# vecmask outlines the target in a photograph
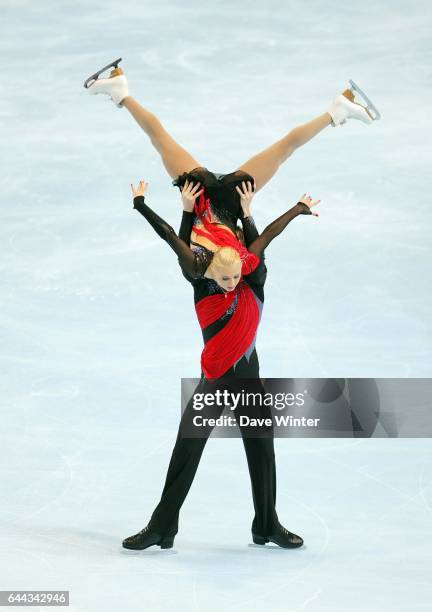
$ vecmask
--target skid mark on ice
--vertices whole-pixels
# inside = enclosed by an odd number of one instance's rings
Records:
[[[280,596],[280,592],[286,589],[306,574],[310,568],[314,567],[315,563],[323,554],[327,549],[330,539],[329,534],[330,532],[329,527],[323,516],[317,512],[314,508],[295,498],[290,498],[300,507],[302,507],[312,515],[316,517],[323,527],[325,539],[324,543],[320,550],[311,559],[304,567],[293,574],[291,578],[287,581],[285,572],[281,574],[284,578],[283,582],[278,586],[273,583],[271,587],[267,590],[247,599],[226,608],[228,610],[241,609],[249,604],[264,600],[269,601],[277,592]],[[305,548],[286,550],[278,548],[276,549],[270,547],[266,548],[266,545],[256,552],[268,555],[277,554],[307,554],[307,543]],[[251,579],[250,583],[256,586],[256,579]],[[272,571],[272,576],[276,575]],[[274,547],[277,545],[271,545]]]
[[[194,608],[199,612],[201,612],[201,608],[198,601],[197,585],[197,581],[196,576],[194,573],[193,580],[193,596]]]
[[[80,389],[79,385],[75,385],[60,387],[55,389],[52,384],[51,389],[47,388],[43,389],[43,388],[29,392],[29,395],[35,397],[51,397],[49,398],[58,397],[69,398],[69,399],[78,397],[80,394]],[[47,383],[51,382],[51,378],[47,378],[37,382],[39,385],[41,382],[45,383],[46,387],[50,387]],[[59,419],[55,419],[50,416],[51,420],[56,420],[57,423],[63,423]]]
[[[15,524],[19,522],[35,516],[41,512],[45,510],[54,503],[57,502],[70,490],[72,482],[72,469],[69,462],[68,458],[56,447],[52,445],[49,445],[49,448],[56,451],[58,456],[63,464],[66,468],[66,477],[67,481],[64,485],[63,490],[57,495],[53,497],[48,501],[41,506],[36,509],[28,513],[20,515],[14,519],[8,520],[5,522],[8,524]]]
[[[34,227],[27,223],[27,227],[21,231],[21,233],[16,232],[9,237],[9,245],[15,255],[24,254],[29,251],[31,254],[35,244],[38,245],[38,238],[44,250],[44,254],[49,253],[51,249],[61,247],[63,242],[60,236],[48,229],[39,227]],[[23,237],[28,239],[26,243],[22,242],[21,245],[19,241],[23,239]],[[51,244],[46,239],[48,238],[51,242]]]
[[[292,612],[301,612],[301,611],[306,609],[309,604],[314,601],[319,599],[319,596],[323,589],[319,589],[310,597],[303,602],[299,607],[292,609]]]
[[[70,491],[73,480],[73,468],[69,457],[53,443],[47,441],[46,448],[55,452],[64,468],[65,481],[62,491],[35,510],[7,521],[8,524],[14,524],[34,516],[45,510],[53,504],[57,502],[65,496]],[[91,436],[91,431],[88,429],[86,438],[81,443],[79,449],[75,448],[74,455],[74,460],[79,457],[81,452],[87,447],[87,442]],[[30,419],[26,418],[26,423],[25,436],[31,441],[33,437],[33,433],[29,431],[30,423]],[[44,414],[45,421],[50,421],[57,424],[62,424],[62,421],[51,415]],[[28,404],[28,408],[27,415],[30,411],[30,404]]]
[[[28,548],[22,548],[24,547],[13,545],[13,553],[20,557],[20,560],[29,559],[36,560],[42,565],[46,568],[52,570],[55,566],[54,561],[52,562],[47,559],[46,554],[42,553],[38,553],[28,550]]]
[[[395,492],[404,500],[401,504],[396,507],[399,508],[415,500],[419,496],[419,492],[412,496],[407,495],[404,491],[390,484],[384,480],[373,475],[368,472],[363,468],[357,468],[355,471],[360,474],[375,482],[384,488]],[[390,512],[386,512],[377,519],[380,520],[389,514],[394,514],[395,507],[393,506]]]
[[[432,513],[432,511],[425,498],[424,497],[424,489],[422,486],[422,479],[425,469],[425,462],[419,478],[419,489],[421,490],[413,495],[407,495],[407,493],[373,474],[369,473],[363,466],[350,468],[346,463],[343,463],[331,457],[327,457],[327,460],[336,464],[340,467],[365,477],[380,485],[384,489],[397,493],[401,497],[403,501],[397,505],[392,505],[391,508],[382,514],[376,517],[375,521],[381,521],[388,517],[394,517],[396,508],[399,510],[413,502],[414,502],[422,508],[425,504]],[[423,503],[419,500],[419,496],[423,498]],[[333,498],[331,497],[326,500],[329,501]]]

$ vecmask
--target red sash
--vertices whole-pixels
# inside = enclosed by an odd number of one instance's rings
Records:
[[[240,281],[236,289],[226,294],[216,294],[204,297],[195,306],[199,322],[202,329],[219,319],[231,305],[237,292],[238,298],[235,310],[227,324],[206,343],[201,356],[201,367],[204,374],[207,379],[219,378],[244,354],[252,342],[257,330],[259,319],[259,309],[251,289],[244,281]]]

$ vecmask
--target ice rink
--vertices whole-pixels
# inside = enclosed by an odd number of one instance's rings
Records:
[[[321,216],[297,218],[265,252],[268,271],[265,307],[257,341],[262,377],[431,377],[431,162],[432,9],[429,2],[419,0],[345,4],[335,0],[181,2],[1,0],[0,49],[2,53],[1,138],[1,417],[0,590],[70,590],[70,609],[75,612],[138,611],[414,612],[430,610],[432,598],[432,445],[430,439],[276,439],[277,505],[280,522],[306,540],[298,551],[252,544],[253,503],[245,454],[241,439],[210,439],[182,511],[174,549],[123,550],[120,541],[144,527],[160,497],[179,422],[181,377],[198,377],[202,338],[193,306],[193,291],[181,274],[174,254],[132,206],[130,183],[144,179],[151,184],[145,201],[178,230],[182,202],[150,141],[125,108],[119,109],[105,96],[90,96],[82,85],[87,76],[120,56],[131,92],[200,163],[215,172],[228,173],[297,126],[324,112],[352,78],[367,92],[383,116],[371,126],[352,120],[337,128],[328,127],[288,159],[253,201],[253,213],[259,230],[296,203],[305,191],[322,200],[317,209]]]

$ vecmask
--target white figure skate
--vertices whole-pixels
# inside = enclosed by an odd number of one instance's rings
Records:
[[[89,94],[105,94],[109,96],[116,105],[120,108],[122,107],[121,101],[129,95],[127,79],[121,68],[118,68],[118,64],[121,60],[121,57],[119,59],[106,66],[88,78],[84,83],[84,87],[89,90]],[[99,75],[111,67],[114,67],[108,78],[98,79]]]
[[[345,124],[347,119],[352,118],[361,120],[365,123],[370,124],[374,121],[380,119],[381,115],[376,107],[361,89],[351,80],[349,80],[351,87],[347,89],[340,95],[336,97],[328,111],[332,118],[332,127]],[[361,101],[367,105],[365,106],[355,101],[355,93],[359,94]]]

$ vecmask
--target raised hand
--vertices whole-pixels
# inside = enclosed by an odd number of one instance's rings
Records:
[[[236,189],[240,196],[240,201],[244,216],[244,217],[248,217],[250,214],[250,205],[254,195],[251,182],[247,180],[247,186],[244,181],[242,181],[242,190],[237,184]]]
[[[322,200],[313,200],[311,196],[307,193],[304,193],[302,197],[298,201],[303,203],[307,205],[310,209],[311,208],[320,202]],[[310,211],[312,215],[317,216],[319,216],[319,214],[315,212]]]
[[[183,204],[183,209],[188,212],[193,212],[196,198],[200,196],[204,192],[204,188],[198,191],[200,185],[199,181],[196,185],[195,184],[186,180],[181,192],[181,196]]]
[[[146,181],[141,180],[139,183],[137,188],[135,189],[132,183],[131,184],[131,188],[133,196],[133,197],[140,196],[144,196],[144,195],[148,188],[149,183],[144,182]]]

